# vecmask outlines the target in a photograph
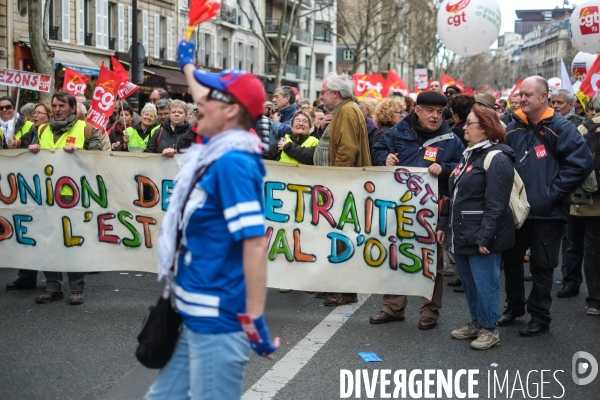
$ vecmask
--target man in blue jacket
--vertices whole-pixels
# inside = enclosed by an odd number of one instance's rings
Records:
[[[293,89],[287,85],[275,90],[273,97],[273,102],[277,111],[271,118],[272,122],[270,129],[270,144],[276,143],[287,134],[291,132],[291,120],[297,109],[296,99],[296,95]]]
[[[525,297],[523,260],[527,248],[531,248],[531,263],[530,268],[533,279],[533,286],[527,302],[527,312],[532,315],[530,322],[518,332],[525,336],[535,336],[543,334],[549,330],[553,270],[556,266],[565,222],[569,213],[569,206],[562,201],[590,174],[593,168],[592,155],[583,138],[572,123],[548,106],[548,82],[539,76],[533,76],[524,80],[520,88],[521,109],[514,113],[514,120],[507,128],[507,143],[515,152],[517,161],[515,167],[523,181],[531,208],[529,216],[522,228],[516,231],[514,247],[504,252],[507,307],[498,319],[498,326],[510,325],[519,317],[525,315]]]
[[[427,91],[418,95],[415,110],[383,135],[373,148],[373,165],[420,167],[428,168],[430,174],[438,177],[438,192],[440,196],[449,196],[448,179],[453,169],[460,160],[464,147],[461,141],[451,130],[443,118],[443,110],[447,103],[446,97],[441,93],[434,91]],[[443,283],[443,249],[438,245],[437,260],[437,273],[433,293],[431,299],[423,298],[423,306],[420,311],[421,317],[418,328],[425,330],[434,328],[437,324],[442,303]],[[384,304],[381,313],[370,318],[370,323],[377,324],[404,320],[405,308],[407,304],[407,297],[403,295],[385,295],[383,299]]]

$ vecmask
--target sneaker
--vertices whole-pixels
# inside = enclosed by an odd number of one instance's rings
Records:
[[[477,339],[471,342],[471,348],[478,350],[484,350],[489,349],[500,344],[499,331],[495,334],[485,329],[481,329],[477,338]]]
[[[36,296],[35,302],[38,304],[45,304],[60,300],[64,298],[64,296],[63,292],[56,292],[46,291],[41,295],[37,297]]]
[[[83,291],[71,291],[70,300],[70,305],[80,305],[84,303],[84,298]]]
[[[595,308],[591,308],[591,307],[587,309],[587,314],[590,315],[596,316],[600,315],[600,310]]]
[[[480,329],[475,327],[472,323],[472,321],[469,321],[464,327],[451,331],[451,336],[457,339],[466,339],[477,338],[480,332]]]

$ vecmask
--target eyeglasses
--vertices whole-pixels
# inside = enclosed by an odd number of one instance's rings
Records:
[[[309,123],[309,121],[307,120],[294,119],[293,122],[294,124],[301,125],[308,125]]]
[[[9,111],[13,109],[13,106],[11,105],[6,105],[4,106],[0,106],[0,111]]]
[[[465,123],[466,126],[469,126],[475,124],[479,124],[479,122],[475,121],[468,121],[468,119]]]
[[[458,92],[451,90],[450,90],[446,92],[447,97],[448,96],[454,95]]]
[[[35,111],[31,114],[34,115],[48,115],[48,113]]]
[[[208,100],[209,99],[220,101],[227,104],[235,104],[235,103],[230,95],[226,93],[216,89],[211,89],[207,96]]]

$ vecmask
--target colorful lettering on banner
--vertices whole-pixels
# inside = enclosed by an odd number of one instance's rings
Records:
[[[51,83],[52,77],[49,75],[45,75],[24,71],[5,69],[0,69],[0,85],[16,87],[29,90],[45,92],[50,92]]]
[[[121,75],[109,70],[102,64],[92,99],[92,104],[88,115],[87,122],[103,132],[109,119],[113,112],[116,101],[116,96],[122,81]]]
[[[547,157],[547,153],[544,145],[542,143],[541,145],[535,146],[534,149],[536,153],[536,155],[538,159]]]
[[[267,162],[267,177],[264,185],[269,286],[305,290],[382,293],[431,296],[436,272],[437,179],[422,168],[372,167],[362,169],[309,167]],[[40,264],[45,270],[84,271],[136,270],[155,272],[157,263],[155,243],[178,169],[176,162],[161,156],[112,155],[101,152],[77,152],[68,155],[61,151],[43,151],[35,155],[19,149],[0,154],[0,247],[4,260],[0,267],[29,267]],[[47,263],[48,259],[61,259],[60,263]]]

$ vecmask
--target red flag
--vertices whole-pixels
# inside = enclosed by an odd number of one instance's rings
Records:
[[[124,99],[130,96],[136,92],[140,87],[130,82],[130,78],[128,73],[120,63],[115,57],[111,55],[111,61],[113,72],[118,74],[121,76],[122,80],[121,86],[118,91],[118,99]]]
[[[387,97],[390,90],[400,92],[405,96],[409,95],[410,91],[408,87],[404,81],[393,71],[389,70],[386,78],[384,87],[381,93],[383,97]]]
[[[475,96],[475,95],[471,87],[472,86],[469,86],[466,88],[464,93],[467,94],[474,96]]]
[[[188,26],[186,29],[187,37],[187,41],[190,41],[195,27],[196,26],[216,16],[221,6],[221,4],[217,2],[208,2],[205,0],[192,0],[189,2],[188,21]]]
[[[87,121],[95,127],[103,131],[104,131],[110,116],[112,115],[116,101],[116,96],[122,81],[122,76],[106,68],[103,63],[102,63],[93,96],[90,111],[89,110]]]
[[[384,87],[384,80],[382,74],[364,74],[366,75],[353,74],[354,84],[354,94],[358,101],[360,101],[368,97],[374,98],[378,100],[382,100],[382,96],[381,94]]]
[[[458,87],[463,91],[464,91],[465,87],[465,85],[461,82],[454,79],[442,73],[441,77],[441,81],[442,91],[446,91],[447,87],[451,85],[454,85]]]
[[[422,91],[428,91],[430,90],[430,86],[431,82],[432,82],[436,79],[432,77],[428,82],[427,87]]]
[[[600,56],[598,56],[592,65],[588,70],[587,74],[585,78],[582,82],[577,91],[577,96],[579,99],[581,104],[585,110],[589,101],[600,88],[597,86],[599,85],[598,74],[600,74]]]
[[[510,102],[515,93],[518,93],[520,89],[520,87],[523,81],[523,78],[519,78],[519,79],[515,85],[508,98],[508,103],[510,107]]]
[[[87,87],[88,79],[85,75],[65,67],[64,76],[63,91],[64,91],[72,95],[81,94],[85,93]]]

